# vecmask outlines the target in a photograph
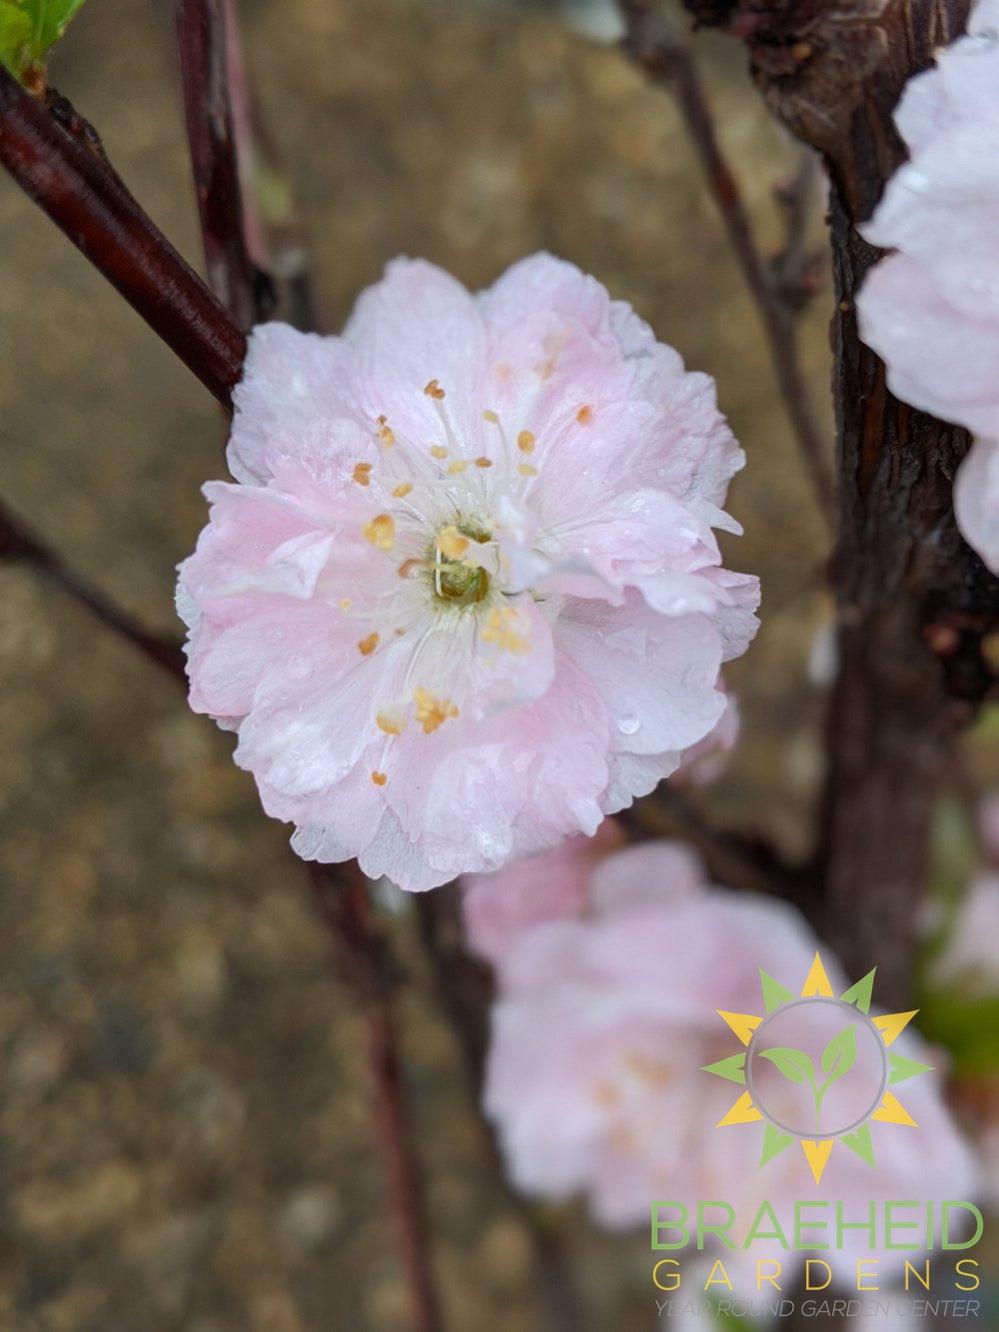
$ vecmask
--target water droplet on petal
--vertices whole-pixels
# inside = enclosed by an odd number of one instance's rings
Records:
[[[633,715],[628,715],[618,719],[617,724],[618,730],[623,734],[629,736],[636,734],[640,728],[640,721],[638,717]]]

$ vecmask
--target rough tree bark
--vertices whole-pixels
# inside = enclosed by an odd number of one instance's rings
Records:
[[[917,900],[927,875],[931,813],[954,739],[994,684],[983,650],[983,639],[999,621],[999,585],[958,535],[952,509],[953,476],[969,445],[968,434],[898,402],[886,389],[884,365],[859,339],[853,301],[866,272],[881,254],[862,240],[855,225],[869,216],[905,151],[891,118],[906,79],[931,64],[934,50],[963,32],[971,0],[684,0],[700,23],[726,29],[745,39],[757,83],[771,109],[798,137],[823,153],[831,181],[830,222],[837,302],[832,329],[837,435],[839,531],[832,573],[838,608],[839,671],[828,718],[828,765],[817,860],[818,922],[854,975],[878,965],[881,1001],[904,1006],[910,994]]]

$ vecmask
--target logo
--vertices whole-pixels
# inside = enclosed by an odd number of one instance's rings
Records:
[[[891,1088],[932,1069],[927,1065],[891,1051],[891,1047],[919,1010],[870,1017],[876,967],[840,996],[836,996],[818,952],[798,997],[760,968],[764,1016],[716,1010],[746,1050],[707,1066],[702,1070],[746,1088],[716,1127],[722,1128],[763,1122],[764,1134],[759,1164],[762,1168],[798,1141],[818,1186],[837,1142],[872,1166],[876,1165],[871,1123],[919,1127]]]

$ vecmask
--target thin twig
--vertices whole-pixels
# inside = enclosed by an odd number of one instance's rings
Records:
[[[180,645],[146,630],[141,624],[71,567],[41,539],[18,522],[5,506],[0,505],[0,560],[25,563],[49,577],[74,599],[83,605],[109,629],[135,646],[148,658],[168,673],[186,692],[187,684],[184,653]]]
[[[175,0],[175,15],[185,107],[186,123],[209,285],[244,332],[268,316],[273,306],[273,294],[262,272],[256,271],[250,255],[238,166],[228,60],[227,14],[222,0]]]
[[[226,60],[233,132],[242,195],[244,225],[247,247],[256,268],[269,276],[269,293],[282,317],[304,331],[314,331],[318,327],[317,306],[309,272],[308,251],[291,184],[259,113],[248,77],[236,0],[222,0],[225,19]]]
[[[309,867],[314,897],[319,911],[350,970],[353,990],[363,1005],[368,1028],[370,1070],[373,1078],[377,1126],[388,1171],[391,1209],[396,1222],[413,1302],[414,1326],[420,1332],[438,1332],[442,1325],[430,1262],[430,1249],[420,1172],[407,1119],[405,1090],[402,1078],[391,1005],[393,982],[391,958],[373,922],[366,883],[354,864],[344,868],[338,877],[328,867],[312,863]]]
[[[240,375],[246,347],[244,336],[211,292],[160,232],[112,170],[90,146],[64,129],[43,105],[35,101],[6,69],[0,67],[0,161],[29,195],[226,407],[230,406],[231,392]]]
[[[799,145],[799,165],[790,180],[775,189],[776,200],[784,216],[785,232],[782,246],[769,262],[770,278],[781,306],[793,316],[799,314],[828,280],[828,258],[824,251],[813,250],[809,245],[809,232],[814,213],[813,207],[821,178],[821,164],[817,154],[807,146]]]
[[[662,83],[675,97],[746,282],[755,303],[767,337],[782,398],[804,457],[820,507],[831,528],[835,525],[835,493],[829,445],[814,416],[807,383],[800,361],[794,316],[780,300],[761,253],[736,178],[720,146],[708,100],[687,43],[673,32],[663,13],[648,7],[647,0],[619,0],[627,31],[625,48],[655,81]]]
[[[469,1086],[478,1110],[481,1106],[485,1069],[490,1039],[490,1012],[494,991],[490,969],[469,954],[463,946],[458,885],[452,884],[414,897],[419,930],[432,971],[439,1002],[457,1038]],[[561,1236],[528,1200],[514,1190],[508,1180],[495,1134],[486,1122],[494,1168],[506,1198],[530,1236],[549,1325],[558,1332],[585,1332],[586,1318],[571,1277]]]

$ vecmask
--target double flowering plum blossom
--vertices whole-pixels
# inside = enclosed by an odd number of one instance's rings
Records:
[[[235,762],[254,774],[266,812],[296,825],[292,844],[302,857],[328,862],[357,857],[366,874],[419,890],[547,848],[574,833],[594,834],[604,816],[654,788],[716,726],[727,705],[719,681],[722,662],[743,652],[756,629],[757,580],[724,570],[712,528],[739,529],[719,508],[744,457],[718,411],[711,378],[691,372],[627,306],[573,266],[542,254],[518,264],[478,297],[432,264],[398,259],[360,299],[342,337],[319,337],[270,323],[252,333],[227,453],[237,484],[209,483],[210,521],[180,572],[178,604],[187,625],[191,706],[238,734]]]
[[[980,0],[971,13],[968,35],[939,53],[935,67],[909,81],[895,117],[912,159],[897,171],[864,234],[872,243],[897,251],[874,267],[857,301],[862,336],[886,361],[889,385],[900,398],[943,419],[962,424],[979,437],[955,480],[955,510],[962,533],[993,571],[999,572],[999,0]]]
[[[800,1151],[786,1150],[760,1169],[761,1125],[719,1127],[740,1089],[701,1070],[741,1049],[715,1010],[751,1015],[762,1011],[760,968],[797,993],[811,969],[818,943],[796,909],[775,899],[710,886],[697,859],[680,844],[652,843],[596,856],[582,838],[526,869],[520,864],[469,885],[465,922],[471,946],[497,958],[499,983],[484,1101],[487,1114],[496,1124],[510,1177],[524,1192],[554,1199],[585,1192],[596,1221],[610,1228],[647,1227],[652,1200],[678,1200],[693,1213],[698,1200],[722,1200],[734,1207],[740,1237],[764,1200],[770,1201],[786,1233],[791,1233],[794,1201],[800,1198],[843,1201],[848,1219],[867,1220],[871,1201],[915,1197],[928,1200],[975,1198],[975,1165],[943,1102],[938,1073],[925,1074],[905,1083],[904,1104],[921,1128],[873,1124],[877,1169],[838,1143],[817,1188]],[[804,1257],[761,1242],[745,1253],[717,1252],[738,1292],[755,1292],[756,1259],[779,1259],[790,1282]],[[873,1252],[867,1236],[852,1232],[843,1250],[823,1252],[844,1288],[855,1288],[857,1258]],[[569,888],[558,903],[551,885],[542,924],[530,922],[545,866]],[[909,1027],[892,1045],[893,1052],[940,1066]],[[873,1245],[886,1281],[900,1274],[906,1253],[883,1254]],[[506,905],[506,933],[501,939],[487,910],[487,893]],[[830,956],[823,954],[836,994],[849,986]],[[521,929],[510,925],[519,899]]]

